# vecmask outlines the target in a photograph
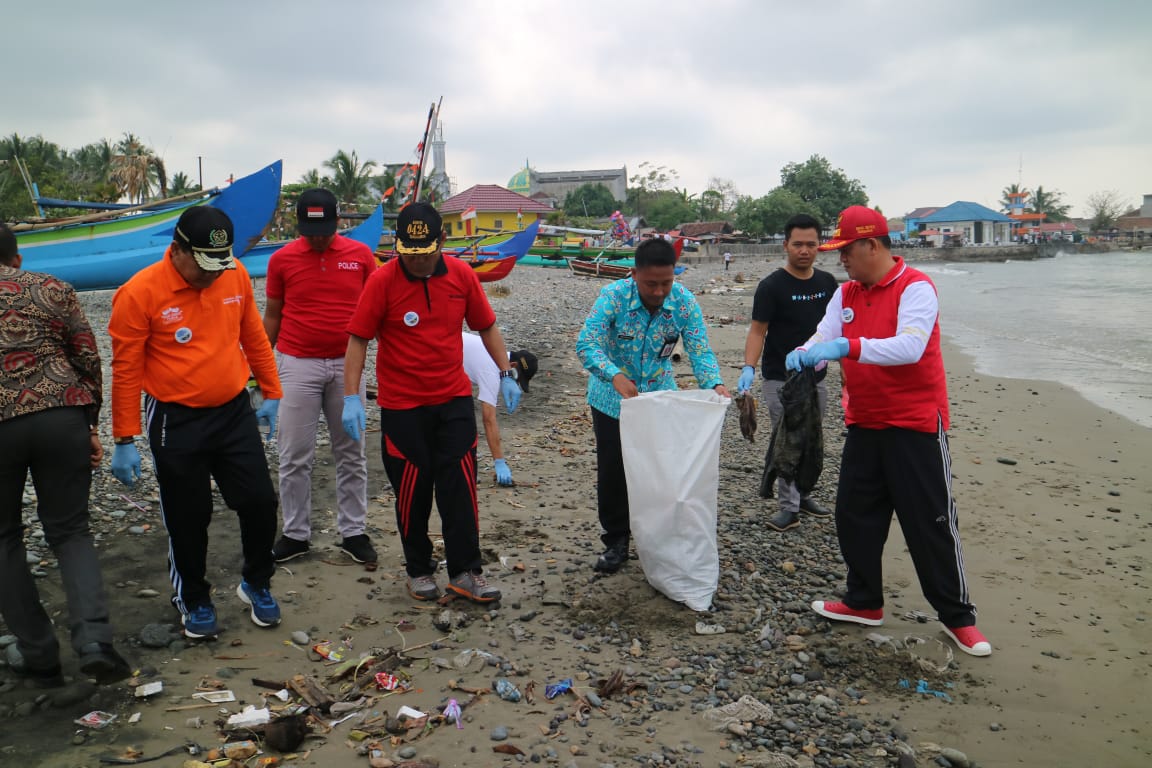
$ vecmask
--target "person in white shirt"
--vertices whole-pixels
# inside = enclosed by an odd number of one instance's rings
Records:
[[[485,438],[494,463],[496,478],[499,485],[508,487],[513,485],[512,474],[503,453],[500,432],[496,414],[500,382],[499,369],[488,353],[479,336],[464,332],[463,336],[463,363],[466,374],[478,391],[477,398],[481,404],[481,412]],[[524,350],[509,352],[509,361],[517,372],[517,381],[523,391],[528,393],[530,380],[539,369],[536,355]]]

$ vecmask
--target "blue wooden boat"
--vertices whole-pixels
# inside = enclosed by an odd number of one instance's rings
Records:
[[[113,289],[121,285],[141,269],[161,259],[173,237],[175,225],[183,211],[193,205],[212,205],[229,214],[234,226],[236,256],[242,255],[260,240],[274,214],[279,196],[282,173],[282,161],[276,162],[223,188],[207,191],[203,197],[156,211],[145,211],[94,222],[64,224],[16,232],[24,269],[51,274],[69,283],[79,291]]]
[[[365,244],[374,253],[377,249],[384,230],[384,216],[383,205],[381,202],[369,217],[354,227],[340,233],[344,236]],[[273,253],[291,241],[259,242],[239,258],[252,277],[264,277],[267,273],[268,261]]]
[[[491,242],[491,235],[485,238],[482,246],[479,239],[476,245],[466,245],[458,247],[445,246],[442,251],[447,254],[463,258],[474,256],[480,261],[491,259],[501,259],[514,255],[518,260],[524,257],[535,241],[540,222],[537,220],[528,225],[524,230],[514,233],[501,242]]]

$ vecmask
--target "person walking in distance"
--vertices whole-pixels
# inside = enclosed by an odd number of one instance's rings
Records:
[[[428,203],[411,203],[400,211],[397,221],[396,256],[372,274],[348,327],[349,338],[345,361],[345,393],[342,423],[352,438],[359,440],[366,426],[366,413],[356,388],[363,373],[369,340],[377,338],[376,369],[384,467],[396,496],[397,523],[404,551],[408,592],[416,600],[436,600],[442,595],[436,581],[429,527],[433,496],[441,518],[449,578],[447,590],[480,604],[499,600],[502,592],[483,575],[479,535],[479,512],[476,494],[476,427],[471,385],[463,367],[462,325],[477,330],[490,357],[500,370],[500,389],[509,413],[520,403],[520,389],[493,312],[476,275],[466,263],[441,253],[443,230],[440,214]]]
[[[820,246],[820,250],[837,250],[849,278],[833,295],[813,336],[786,356],[786,368],[794,370],[832,360],[841,361],[847,434],[844,444],[835,512],[839,545],[848,570],[845,600],[812,602],[813,611],[832,620],[875,626],[883,623],[882,555],[894,511],[898,520],[925,596],[936,611],[944,631],[963,652],[976,656],[989,656],[993,648],[976,626],[976,610],[969,597],[954,499],[948,446],[949,406],[940,342],[937,289],[929,278],[892,253],[886,219],[878,211],[856,205],[842,211],[832,240]]]
[[[82,674],[104,685],[128,677],[132,670],[113,646],[113,633],[101,571],[89,526],[89,496],[93,469],[99,466],[103,453],[97,427],[103,396],[101,361],[94,335],[72,287],[52,276],[23,270],[16,236],[0,222],[0,424],[0,586],[0,615],[16,640],[5,649],[9,669],[38,687],[63,686],[60,645],[29,568],[24,541],[22,500],[29,472],[37,493],[36,513],[43,527],[46,542],[56,556],[67,603],[71,641]]]
[[[337,198],[326,189],[306,189],[297,202],[297,239],[275,252],[269,260],[265,289],[267,298],[263,321],[270,342],[277,351],[277,364],[283,395],[278,413],[279,487],[284,531],[272,548],[277,562],[283,562],[308,553],[311,539],[312,481],[319,418],[322,413],[329,427],[329,436],[336,469],[336,522],[342,551],[358,563],[374,565],[378,557],[366,532],[367,500],[367,466],[364,439],[355,440],[340,426],[344,391],[344,358],[348,336],[344,329],[377,262],[368,246],[338,234]],[[359,396],[364,397],[363,382],[358,383]]]
[[[820,222],[806,214],[797,214],[785,223],[785,265],[761,280],[754,295],[752,317],[745,341],[743,369],[737,385],[738,394],[750,391],[755,381],[756,365],[760,365],[763,377],[761,392],[773,425],[783,419],[783,407],[778,393],[787,376],[785,356],[810,336],[823,316],[825,308],[839,284],[832,274],[814,267],[820,240]],[[816,517],[830,517],[831,511],[809,496],[802,496],[792,482],[779,477],[777,487],[778,510],[765,521],[772,530],[783,531],[798,526],[800,509]],[[820,412],[824,413],[827,404],[826,367],[817,372],[817,394]]]
[[[212,480],[216,483],[226,504],[237,512],[243,556],[242,578],[236,589],[239,599],[249,606],[251,621],[262,628],[280,624],[280,608],[269,588],[275,565],[272,552],[277,523],[277,499],[269,472],[258,421],[265,420],[274,434],[281,390],[273,353],[258,312],[248,272],[233,256],[233,225],[225,212],[205,204],[187,208],[176,224],[173,240],[162,260],[138,272],[114,294],[109,330],[112,339],[114,476],[129,487],[141,476],[141,462],[134,436],[141,434],[140,392],[145,392],[146,429],[160,495],[161,512],[168,535],[170,573],[185,635],[192,639],[217,637],[220,629],[206,570],[208,531],[213,509]],[[259,411],[253,411],[246,385],[251,371],[265,396]]]

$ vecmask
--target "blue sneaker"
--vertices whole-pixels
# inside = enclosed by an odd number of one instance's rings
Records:
[[[215,638],[219,633],[216,614],[214,606],[210,603],[190,608],[188,613],[182,615],[182,621],[184,628],[184,635],[191,639]]]
[[[254,624],[261,627],[270,627],[278,625],[282,619],[279,606],[267,587],[261,588],[253,587],[242,580],[237,589],[237,594],[242,601],[251,607],[250,617]]]

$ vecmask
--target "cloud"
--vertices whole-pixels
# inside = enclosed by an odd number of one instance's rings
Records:
[[[864,182],[873,201],[892,213],[963,198],[995,205],[1002,187],[1015,181],[1061,189],[1075,206],[1098,189],[1117,189],[1133,203],[1148,189],[1152,104],[1142,77],[1152,65],[1146,32],[1152,25],[1152,4],[1113,0],[1009,4],[982,0],[961,6],[893,0],[826,0],[805,4],[728,0],[709,2],[626,0],[573,4],[437,0],[404,6],[361,0],[334,4],[203,0],[191,6],[126,0],[75,6],[62,16],[52,6],[24,4],[8,10],[1,63],[9,74],[3,133],[37,134],[69,148],[132,131],[163,155],[170,169],[195,175],[202,157],[207,184],[284,158],[286,179],[294,180],[342,148],[382,163],[409,160],[423,129],[429,103],[442,96],[448,171],[460,189],[475,183],[503,183],[527,161],[540,171],[659,164],[678,170],[676,185],[699,193],[711,177],[731,179],[743,194],[762,195],[778,183],[781,166],[817,153]]]

